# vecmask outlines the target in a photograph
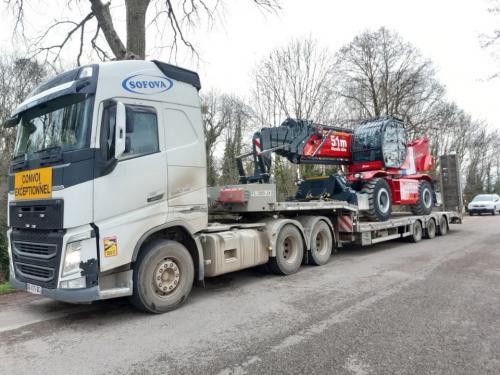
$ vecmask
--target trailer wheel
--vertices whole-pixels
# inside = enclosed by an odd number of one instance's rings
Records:
[[[428,220],[427,225],[425,232],[425,238],[430,239],[431,239],[435,238],[436,234],[436,225],[435,220],[431,218],[431,219]]]
[[[437,234],[443,236],[447,234],[449,229],[448,224],[448,222],[445,216],[444,215],[440,218],[439,222],[439,226],[437,229]]]
[[[433,201],[433,190],[431,185],[427,180],[422,180],[419,182],[418,195],[418,199],[416,204],[410,206],[411,212],[415,215],[428,215],[432,211]]]
[[[269,266],[272,272],[276,274],[287,275],[295,273],[299,270],[304,256],[304,245],[300,231],[293,225],[288,224],[282,227],[278,235],[276,243],[276,256],[269,260]]]
[[[364,183],[361,192],[368,195],[369,208],[367,211],[363,211],[363,216],[364,216],[373,221],[385,221],[389,219],[392,211],[392,198],[390,189],[387,181],[383,178],[374,178]]]
[[[144,311],[152,313],[163,313],[174,309],[181,305],[187,298],[191,290],[194,279],[194,267],[192,259],[187,249],[181,244],[177,242],[169,240],[156,240],[146,245],[146,247],[140,254],[134,270],[133,285],[133,296],[130,297],[130,301],[138,308]]]
[[[316,223],[313,228],[311,232],[311,246],[310,251],[309,264],[318,266],[326,264],[329,260],[331,256],[333,245],[333,237],[329,226],[325,222],[321,220]]]
[[[413,233],[410,237],[409,235],[409,241],[415,243],[421,241],[423,232],[421,222],[418,220],[416,220],[413,225]]]

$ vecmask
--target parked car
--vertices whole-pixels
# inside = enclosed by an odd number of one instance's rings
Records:
[[[471,216],[475,214],[488,213],[495,215],[500,212],[500,196],[497,194],[482,194],[475,196],[473,200],[468,204],[468,211]]]

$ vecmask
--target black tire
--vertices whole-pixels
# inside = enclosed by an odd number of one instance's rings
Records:
[[[449,230],[448,223],[448,222],[445,216],[443,216],[445,215],[441,216],[439,222],[439,226],[437,229],[437,234],[441,236],[443,236],[447,234]]]
[[[319,220],[314,226],[311,232],[311,240],[310,253],[308,259],[309,264],[318,266],[326,264],[330,259],[333,247],[333,237],[330,228],[325,221]]]
[[[409,241],[413,243],[416,243],[421,241],[423,235],[423,231],[421,222],[418,220],[416,220],[413,225],[413,234],[408,237]]]
[[[133,286],[133,295],[129,298],[132,304],[141,310],[152,313],[163,313],[174,309],[184,303],[190,293],[194,279],[194,266],[191,256],[186,248],[181,244],[177,242],[169,240],[156,240],[147,244],[145,248],[140,253],[134,269]]]
[[[495,209],[492,211],[492,215],[495,216],[497,213]]]
[[[289,275],[297,272],[301,265],[304,255],[304,243],[299,229],[291,224],[286,224],[281,229],[278,235],[276,243],[276,256],[269,259],[269,268],[273,273],[281,275]]]
[[[436,234],[436,225],[435,220],[431,218],[431,219],[428,220],[426,229],[424,235],[425,233],[425,238],[430,239],[431,239],[435,238]]]
[[[431,213],[433,205],[433,190],[431,184],[425,180],[419,181],[418,195],[418,199],[416,204],[410,206],[411,212],[415,215],[427,215]]]
[[[369,207],[368,211],[363,211],[363,216],[372,221],[387,221],[392,213],[392,195],[387,181],[383,178],[375,178],[364,183],[361,192],[368,195]]]

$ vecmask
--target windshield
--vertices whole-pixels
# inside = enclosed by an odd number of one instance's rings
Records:
[[[494,196],[492,195],[477,195],[473,200],[474,202],[481,201],[492,201],[494,200]]]
[[[58,149],[61,151],[76,150],[88,147],[88,130],[90,125],[93,100],[93,95],[71,95],[42,104],[27,111],[21,116],[14,153],[14,158],[27,155],[27,158],[33,158],[37,154],[49,149]]]

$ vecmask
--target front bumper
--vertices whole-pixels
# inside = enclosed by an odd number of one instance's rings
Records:
[[[491,214],[494,210],[494,208],[469,208],[468,210],[469,214],[478,213],[489,213]]]
[[[54,289],[42,288],[41,291],[42,291],[41,295],[56,300],[65,302],[76,303],[92,302],[101,299],[99,292],[99,288],[96,286],[93,287],[80,289],[62,289],[58,288]],[[27,289],[27,283],[20,281],[16,279],[11,275],[10,280],[12,287],[19,290],[26,291]]]

